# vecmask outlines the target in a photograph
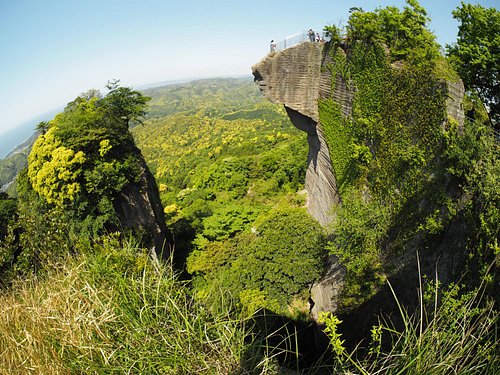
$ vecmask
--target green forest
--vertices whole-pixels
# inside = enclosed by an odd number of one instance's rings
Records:
[[[323,228],[307,211],[308,194],[304,185],[308,162],[308,135],[293,126],[284,107],[267,101],[251,78],[212,78],[137,91],[109,80],[105,94],[93,89],[79,95],[50,121],[37,124],[38,137],[31,147],[0,161],[0,187],[18,176],[6,192],[0,192],[0,374],[116,374],[495,374],[500,371],[499,308],[500,227],[498,70],[500,65],[500,11],[464,3],[452,13],[459,23],[457,43],[442,48],[428,27],[429,16],[416,0],[407,0],[405,8],[387,7],[369,11],[352,7],[344,26],[327,25],[322,69],[331,75],[332,93],[340,79],[353,93],[352,114],[346,117],[333,97],[318,100],[319,115],[336,180],[340,203],[331,208],[332,222]],[[343,280],[338,311],[321,312],[316,322],[311,316],[311,287],[328,273],[333,261],[342,269]],[[449,85],[464,81],[463,121],[448,114]],[[438,274],[437,262],[445,263],[450,274]],[[416,281],[412,290],[405,289],[409,279]]]

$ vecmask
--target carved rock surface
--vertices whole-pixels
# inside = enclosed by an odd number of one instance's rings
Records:
[[[329,95],[331,84],[326,83],[331,81],[329,71],[322,71],[323,53],[322,45],[315,43],[303,43],[278,53],[271,53],[260,62],[252,67],[255,80],[265,97],[272,102],[284,105],[293,125],[308,134],[309,151],[305,185],[307,193],[307,205],[308,211],[321,225],[325,226],[332,220],[329,212],[332,206],[339,202],[336,183],[329,152],[319,120],[318,107],[318,99]]]

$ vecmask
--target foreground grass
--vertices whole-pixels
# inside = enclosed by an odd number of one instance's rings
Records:
[[[500,374],[500,344],[498,326],[500,314],[495,307],[495,302],[485,294],[484,285],[469,291],[462,285],[452,284],[441,291],[438,283],[433,283],[434,291],[427,289],[434,294],[433,300],[421,293],[420,310],[412,315],[400,304],[394,293],[404,327],[402,331],[394,329],[391,321],[383,321],[372,329],[372,340],[367,351],[354,350],[351,354],[347,352],[337,328],[341,322],[332,314],[324,314],[321,318],[326,326],[325,331],[329,337],[331,348],[336,360],[333,371],[336,374],[361,374],[365,375],[388,374],[424,374],[428,375],[467,374]]]
[[[0,294],[0,374],[125,374],[284,374],[277,366],[276,359],[285,350],[271,347],[252,329],[251,320],[234,315],[238,310],[224,292],[212,298],[219,301],[215,310],[191,298],[188,287],[177,278],[170,265],[151,260],[146,254],[130,244],[121,245],[111,236],[85,254],[73,257],[36,277],[14,283],[12,288]],[[335,358],[333,362],[317,364],[302,370],[292,365],[301,374],[496,374],[499,370],[498,309],[481,292],[481,288],[465,294],[455,285],[441,294],[436,285],[434,306],[425,310],[425,298],[419,315],[409,315],[402,306],[400,311],[405,325],[403,333],[392,329],[389,321],[374,328],[372,342],[368,352],[360,351],[348,354],[335,328],[340,322],[331,316],[324,318]],[[282,340],[291,342],[297,339],[291,334]],[[298,353],[290,352],[289,357],[298,357]]]
[[[4,374],[131,373],[193,374],[198,373],[224,374],[229,373],[245,373],[244,368],[257,366],[245,363],[246,352],[251,349],[246,342],[244,321],[232,319],[228,310],[215,313],[192,300],[186,293],[187,288],[178,280],[170,267],[153,262],[145,255],[132,248],[121,248],[108,241],[89,254],[76,257],[41,277],[20,282],[0,297],[0,373]]]

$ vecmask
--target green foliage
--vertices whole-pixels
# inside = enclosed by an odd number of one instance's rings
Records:
[[[119,87],[119,80],[115,80],[108,83],[106,87],[110,90],[106,96],[102,101],[108,115],[106,121],[116,123],[123,122],[126,127],[138,123],[142,124],[143,120],[146,115],[146,109],[148,101],[152,99],[128,87]]]
[[[484,298],[484,290],[476,289],[467,292],[464,287],[453,284],[443,290],[434,284],[431,304],[421,306],[422,315],[415,313],[410,315],[398,302],[401,317],[404,323],[404,330],[398,331],[392,325],[391,321],[385,321],[372,329],[372,349],[367,355],[356,349],[349,354],[345,349],[337,329],[341,323],[335,316],[324,314],[322,318],[325,325],[324,331],[331,343],[331,349],[339,362],[332,367],[335,373],[349,374],[353,372],[363,374],[400,374],[404,373],[419,374],[447,374],[451,372],[459,374],[497,374],[500,364],[498,353],[499,346],[497,338],[498,332],[498,312],[494,307],[494,302]],[[391,343],[390,350],[384,350],[383,340]]]
[[[339,44],[342,38],[341,32],[341,29],[335,25],[328,25],[323,28],[324,33],[328,40],[328,38],[334,44]]]
[[[234,157],[223,158],[219,163],[212,163],[206,172],[195,177],[190,178],[195,188],[203,188],[209,192],[226,191],[235,198],[242,197],[246,193],[249,180],[249,168],[246,162],[242,158]]]
[[[413,0],[403,11],[391,7],[369,12],[354,9],[349,24],[347,45],[334,44],[329,51],[333,93],[340,80],[353,97],[351,118],[343,115],[339,104],[328,98],[319,101],[319,114],[327,142],[342,202],[335,210],[335,219],[332,225],[334,236],[329,247],[346,268],[346,285],[343,292],[343,306],[347,308],[355,306],[373,295],[385,280],[386,260],[407,251],[452,251],[442,238],[460,223],[467,227],[453,251],[468,256],[471,282],[484,275],[485,267],[498,253],[498,230],[493,223],[499,216],[499,198],[492,185],[498,184],[498,149],[494,143],[493,136],[481,122],[485,120],[484,111],[473,96],[465,102],[467,108],[479,121],[465,123],[462,129],[457,120],[446,116],[447,87],[442,78],[457,80],[444,58],[434,54],[434,38],[425,27],[427,20],[425,11]]]
[[[213,311],[189,296],[185,283],[180,281],[170,265],[151,260],[133,241],[118,241],[115,236],[103,238],[85,252],[67,260],[45,276],[15,284],[12,291],[0,294],[0,345],[2,349],[0,368],[6,373],[23,373],[35,370],[42,373],[59,374],[84,372],[93,373],[160,373],[164,374],[223,373],[252,373],[259,370],[259,344],[246,328],[249,321],[230,315],[231,303],[224,310]],[[228,298],[219,291],[217,298]],[[248,351],[256,356],[244,356]]]
[[[71,149],[62,146],[61,143],[55,136],[58,128],[52,127],[45,135],[41,135],[35,143],[28,159],[28,176],[31,182],[33,189],[49,203],[59,207],[74,201],[75,197],[82,189],[82,185],[78,182],[83,172],[81,168],[85,161],[85,154],[81,151],[75,152]]]
[[[460,22],[457,43],[447,47],[451,62],[463,80],[467,89],[476,91],[481,99],[489,106],[491,119],[497,124],[500,120],[500,96],[498,88],[499,84],[500,68],[500,11],[494,7],[486,8],[480,5],[466,4],[462,2],[461,6],[453,11],[453,17]]]
[[[255,84],[244,80],[199,81],[184,85],[148,90],[148,95],[152,96],[153,116],[141,126],[133,129],[134,136],[158,182],[167,217],[167,224],[175,235],[177,253],[189,253],[186,270],[196,276],[193,282],[196,295],[216,307],[221,301],[212,301],[212,290],[220,288],[228,289],[239,302],[240,308],[250,315],[257,309],[265,307],[277,311],[286,311],[286,306],[297,294],[320,274],[322,269],[321,255],[315,259],[316,247],[306,244],[300,249],[298,243],[287,241],[289,231],[300,227],[299,220],[310,223],[316,232],[320,228],[305,214],[281,214],[291,220],[290,228],[285,229],[283,220],[279,229],[267,229],[263,222],[269,220],[278,225],[268,217],[270,208],[274,206],[293,207],[304,204],[304,198],[295,193],[303,187],[307,157],[307,145],[304,134],[291,125],[282,107],[264,101]],[[290,261],[292,250],[304,263],[304,272],[298,272],[303,276],[293,276],[287,267],[284,274],[277,271]],[[275,254],[272,263],[264,256],[265,252]],[[305,241],[309,241],[309,235],[304,231]],[[171,99],[171,106],[162,105]],[[311,235],[311,241],[317,244],[315,237]]]
[[[352,42],[361,41],[366,44],[384,43],[389,49],[391,61],[404,60],[412,64],[432,68],[434,61],[439,55],[438,45],[435,41],[435,36],[428,30],[427,26],[429,19],[425,10],[416,0],[407,0],[406,3],[410,6],[405,6],[402,11],[395,7],[378,8],[372,12],[366,12],[362,10],[357,10],[351,13],[348,24],[348,37]]]
[[[43,124],[43,132],[35,142],[28,158],[28,168],[18,176],[18,220],[9,228],[6,240],[0,246],[0,277],[3,284],[7,284],[17,275],[25,275],[50,268],[52,264],[85,247],[92,238],[106,231],[114,231],[121,228],[114,206],[115,200],[122,189],[129,184],[136,182],[141,168],[139,154],[128,128],[129,122],[139,121],[144,114],[144,109],[147,99],[137,92],[114,86],[106,97],[102,97],[95,89],[79,96],[51,121]]]
[[[469,268],[473,277],[487,278],[487,265],[497,258],[500,251],[498,244],[499,233],[498,220],[500,213],[500,193],[497,188],[500,181],[499,149],[495,134],[489,125],[478,121],[467,121],[463,134],[456,128],[451,127],[447,133],[447,146],[443,154],[447,171],[461,188],[468,198],[466,206],[462,202],[456,205],[462,209],[462,214],[470,229],[466,237],[469,262]],[[494,276],[498,274],[499,264],[490,271]],[[489,283],[495,283],[491,278]]]
[[[41,135],[35,143],[29,157],[28,174],[29,183],[37,194],[49,205],[72,213],[67,217],[81,230],[95,235],[106,227],[109,229],[118,225],[113,203],[117,195],[126,185],[134,182],[138,177],[140,166],[139,158],[131,135],[128,131],[129,122],[139,121],[143,117],[147,98],[134,90],[115,86],[108,87],[112,90],[103,98],[96,90],[84,93],[68,105],[65,110],[53,119],[45,133]]]
[[[318,322],[325,325],[324,332],[328,337],[330,342],[331,349],[339,359],[341,361],[343,361],[343,356],[345,353],[344,340],[341,339],[341,334],[337,332],[338,327],[342,322],[338,317],[326,312],[321,312],[318,318]]]
[[[288,306],[297,294],[321,275],[323,269],[325,238],[320,226],[300,208],[281,208],[273,211],[255,223],[253,233],[243,233],[224,242],[212,243],[200,251],[193,252],[188,259],[188,271],[202,273],[206,281],[204,289],[208,291],[222,281],[226,287],[236,295],[241,295],[241,304],[257,304],[279,313],[287,313]],[[206,294],[202,290],[201,295]]]
[[[387,233],[390,215],[390,209],[379,202],[373,200],[366,202],[355,190],[351,190],[344,198],[341,206],[337,207],[333,224],[335,234],[329,244],[328,248],[331,253],[337,256],[340,261],[346,268],[346,284],[342,292],[342,303],[344,307],[357,306],[374,295],[385,280],[383,269],[380,249]]]
[[[320,100],[319,106],[320,121],[323,127],[331,158],[333,168],[338,186],[341,193],[343,192],[347,184],[352,181],[355,173],[355,168],[353,164],[351,145],[352,139],[351,130],[347,119],[344,119],[341,112],[340,105],[331,100]]]
[[[198,233],[194,243],[199,248],[204,248],[203,244],[212,241],[219,241],[227,239],[242,231],[248,227],[248,224],[254,221],[259,211],[258,209],[250,206],[234,205],[223,205],[203,221],[203,229]]]
[[[7,193],[0,193],[0,242],[7,235],[9,222],[15,220],[16,212],[16,200],[8,197]]]

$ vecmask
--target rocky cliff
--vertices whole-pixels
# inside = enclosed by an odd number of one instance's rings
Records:
[[[339,171],[335,171],[334,165],[325,134],[325,125],[320,122],[319,105],[320,100],[330,100],[339,111],[341,118],[352,118],[356,88],[339,74],[332,57],[325,49],[324,45],[315,43],[303,43],[283,51],[270,54],[252,67],[255,80],[265,97],[275,103],[279,103],[284,105],[293,125],[307,133],[310,147],[305,185],[308,194],[307,207],[310,214],[326,227],[332,220],[332,207],[342,203],[337,180]],[[336,311],[345,279],[345,270],[333,255],[330,260],[324,277],[312,286],[311,293],[312,306],[311,314],[316,319],[320,311]],[[418,279],[415,249],[424,246],[421,239],[418,235],[410,239],[404,251],[390,260],[391,268],[390,276],[398,285],[398,290],[402,295],[411,293],[407,300],[412,299]],[[450,243],[460,241],[454,234],[459,227],[457,223],[443,230],[443,241],[435,245],[435,251],[431,254],[427,254],[422,262],[422,273],[432,274],[437,271],[446,279],[451,279],[451,275],[457,272],[460,256],[450,251]],[[438,84],[429,88],[432,95],[445,94],[445,114],[442,127],[446,127],[447,121],[446,116],[455,120],[458,124],[459,129],[463,127],[464,117],[462,103],[464,92],[463,83],[459,80],[452,82],[441,80]],[[367,310],[378,311],[392,298],[389,291],[382,292],[369,303]],[[356,325],[371,314],[361,307],[350,322]],[[425,199],[421,199],[419,209],[424,216]],[[400,64],[393,64],[389,69],[396,71],[402,68]],[[362,194],[369,201],[370,192],[366,188]],[[404,115],[410,126],[413,121],[410,114]],[[345,56],[345,52],[339,47],[337,51]]]
[[[323,225],[327,225],[332,220],[329,211],[332,206],[339,201],[336,182],[328,148],[320,122],[319,124],[318,98],[329,95],[331,74],[321,69],[323,60],[323,49],[320,44],[310,43],[304,43],[278,53],[271,53],[260,62],[252,67],[255,80],[265,97],[275,103],[283,104],[294,126],[307,133],[309,149],[305,186],[307,193],[307,205],[309,213]]]
[[[167,237],[167,229],[165,225],[165,221],[163,209],[154,177],[147,166],[139,150],[137,150],[141,161],[141,168],[138,180],[137,182],[126,186],[120,193],[114,204],[121,225],[125,228],[141,232],[145,245],[154,249],[158,255],[168,256],[170,250],[166,241]]]

